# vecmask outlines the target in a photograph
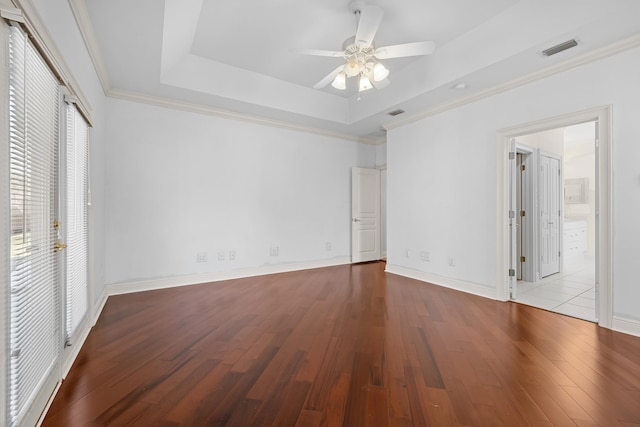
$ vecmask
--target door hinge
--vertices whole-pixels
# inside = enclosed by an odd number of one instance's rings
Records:
[[[520,257],[520,262],[524,263],[525,261],[526,263],[526,258],[523,256]]]
[[[526,167],[524,164],[520,166],[521,171],[525,171]]]
[[[595,147],[598,148],[599,148],[599,139],[595,139]]]
[[[511,219],[515,218],[515,211],[511,210],[509,212],[509,218]]]
[[[511,160],[515,159],[515,152],[509,152],[508,156],[509,160]]]
[[[508,271],[509,277],[514,277],[515,275],[515,270],[513,269],[509,269]]]
[[[520,215],[521,217],[525,217],[525,212],[523,209],[521,212],[520,210]]]

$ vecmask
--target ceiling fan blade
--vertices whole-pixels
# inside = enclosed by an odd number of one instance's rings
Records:
[[[344,65],[340,65],[315,85],[312,87],[315,89],[320,89],[326,86],[334,80],[337,75],[341,72],[344,67]]]
[[[437,47],[434,41],[424,41],[420,42],[409,43],[387,46],[380,47],[375,50],[374,56],[379,59],[389,59],[394,58],[427,55],[433,53]]]
[[[302,49],[296,48],[294,49],[290,49],[290,51],[297,54],[317,56],[333,57],[337,57],[341,58],[345,56],[343,51],[331,51],[327,50],[309,49]]]
[[[370,80],[372,84],[376,89],[380,90],[385,88],[390,84],[390,80],[387,78],[377,82],[375,80],[371,79]]]
[[[384,14],[383,10],[377,6],[370,5],[362,8],[360,15],[355,38],[355,44],[362,48],[366,48],[370,46],[374,38]]]

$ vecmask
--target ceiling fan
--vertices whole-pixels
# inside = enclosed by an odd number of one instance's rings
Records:
[[[357,17],[356,34],[343,42],[342,51],[335,51],[311,49],[292,49],[297,53],[307,55],[344,58],[346,63],[339,66],[331,72],[314,86],[314,89],[320,89],[331,83],[334,88],[341,90],[346,89],[347,78],[358,77],[359,82],[358,86],[360,92],[373,88],[382,89],[390,83],[388,79],[389,70],[378,60],[425,55],[433,53],[436,47],[434,41],[426,41],[400,44],[380,47],[375,47],[374,38],[384,14],[380,7],[372,5],[367,5],[362,1],[355,1],[350,4],[350,9]]]

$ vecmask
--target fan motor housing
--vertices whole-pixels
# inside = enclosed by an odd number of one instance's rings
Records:
[[[358,46],[355,42],[355,35],[350,37],[343,42],[342,48],[346,55],[351,55],[360,52],[366,55],[372,54],[375,50],[375,45],[373,41],[369,47],[363,49]]]

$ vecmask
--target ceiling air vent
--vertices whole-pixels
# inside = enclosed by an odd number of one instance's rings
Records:
[[[401,114],[405,112],[405,111],[401,109],[397,109],[387,113],[388,115],[392,116],[396,116]]]
[[[578,42],[574,39],[570,39],[572,40],[569,40],[549,48],[541,52],[543,56],[551,56],[566,50],[574,47],[578,45]]]

